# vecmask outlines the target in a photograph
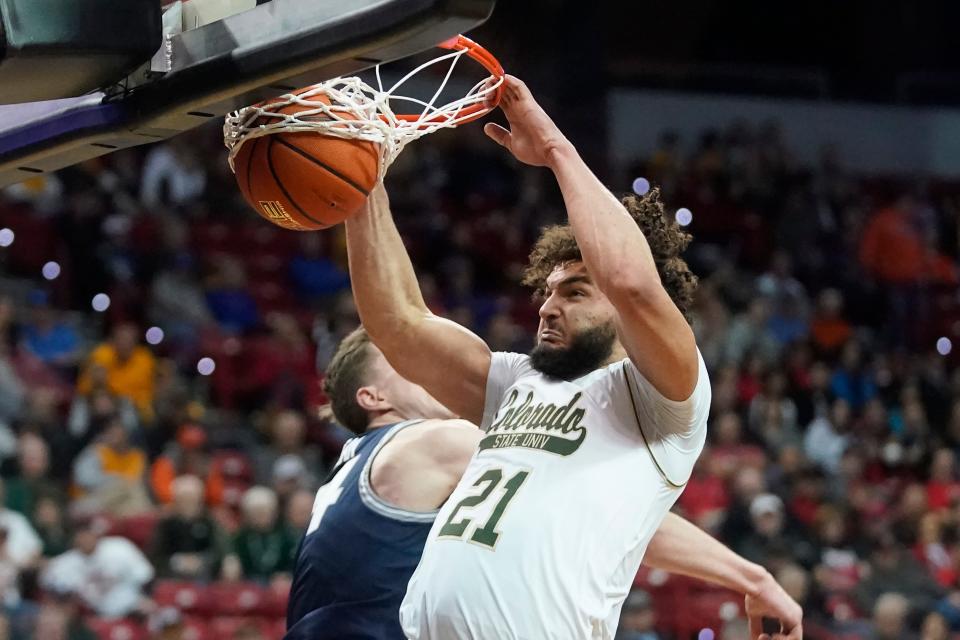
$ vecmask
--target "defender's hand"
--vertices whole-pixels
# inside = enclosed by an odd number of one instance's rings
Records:
[[[770,576],[757,594],[753,595],[749,594],[745,596],[745,609],[749,621],[750,635],[750,640],[802,640],[802,609],[783,589],[774,579]],[[772,635],[763,633],[763,618],[774,618],[780,621],[781,631]]]
[[[504,91],[499,105],[511,126],[509,131],[494,123],[487,123],[484,128],[484,132],[497,143],[505,147],[520,161],[533,166],[550,166],[553,151],[563,147],[569,147],[570,143],[536,101],[527,87],[522,81],[512,75],[504,75]]]

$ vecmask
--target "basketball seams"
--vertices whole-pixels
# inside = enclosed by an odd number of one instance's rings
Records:
[[[279,178],[273,164],[273,160],[271,152],[274,144],[277,140],[275,137],[269,137],[266,153],[268,168],[275,183],[289,203],[304,217],[313,223],[325,228],[329,226],[308,214],[291,196]]]
[[[369,190],[366,190],[354,180],[340,172],[318,159],[312,156],[306,151],[288,142],[279,136],[275,141],[315,164],[339,179],[366,197],[369,196]]]
[[[249,154],[250,158],[247,163],[246,172],[246,185],[245,190],[250,200],[254,201],[251,185],[251,174],[253,163],[252,159],[253,159],[257,146],[261,141],[263,137],[258,137],[253,142],[252,146],[249,150]],[[240,190],[244,190],[243,185]]]

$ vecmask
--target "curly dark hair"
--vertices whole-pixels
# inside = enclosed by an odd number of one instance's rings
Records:
[[[642,196],[629,194],[620,199],[623,205],[642,231],[650,247],[662,284],[675,304],[689,321],[688,313],[698,281],[681,255],[693,238],[690,234],[682,230],[674,220],[667,216],[660,195],[659,188],[654,188]],[[524,272],[523,284],[535,288],[538,295],[542,295],[547,277],[558,265],[583,259],[571,227],[567,225],[555,225],[544,229],[529,257],[529,263]]]

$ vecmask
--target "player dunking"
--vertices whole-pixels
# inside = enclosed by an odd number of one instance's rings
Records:
[[[491,352],[485,343],[466,329],[429,313],[418,288],[413,269],[391,218],[383,188],[373,192],[366,211],[346,222],[351,271],[359,313],[375,344],[400,374],[420,385],[457,414],[482,425],[486,433],[457,488],[439,512],[401,608],[401,623],[408,638],[479,638],[613,638],[621,606],[649,542],[680,493],[704,444],[710,399],[709,379],[684,314],[696,281],[679,255],[690,238],[666,219],[656,193],[619,201],[602,185],[519,80],[507,76],[501,105],[512,130],[487,124],[486,132],[523,162],[552,169],[566,202],[570,225],[546,230],[533,252],[526,279],[543,295],[536,349],[528,356]],[[800,637],[799,619],[783,621],[791,637]],[[751,635],[761,635],[755,617]]]
[[[483,433],[465,421],[450,418],[449,412],[419,387],[399,377],[360,328],[342,341],[327,371],[326,388],[338,421],[359,435],[346,444],[330,480],[318,491],[309,528],[299,551],[289,608],[287,640],[402,640],[404,636],[399,623],[399,606],[437,513],[436,507],[447,499],[476,450]],[[697,577],[747,594],[750,609],[785,617],[800,616],[799,608],[762,568],[743,559],[688,522],[670,513],[653,538],[644,561],[646,565]]]

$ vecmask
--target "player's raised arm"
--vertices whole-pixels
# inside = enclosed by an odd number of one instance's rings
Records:
[[[353,291],[361,320],[372,340],[401,376],[424,387],[428,392],[459,416],[479,424],[483,413],[487,377],[492,354],[483,340],[462,326],[431,313],[424,302],[413,267],[390,213],[386,191],[381,182],[372,192],[364,209],[346,222],[349,265]]]
[[[510,131],[489,123],[484,129],[490,137],[511,151],[518,160],[532,165],[549,167],[554,173],[561,189],[571,226],[588,272],[596,285],[610,300],[618,314],[617,329],[624,348],[641,373],[662,395],[671,400],[686,400],[694,391],[698,377],[698,360],[693,332],[684,317],[662,285],[650,247],[643,233],[621,203],[599,180],[586,165],[574,147],[537,103],[524,83],[512,76],[505,76],[505,89],[500,105],[510,124]]]

